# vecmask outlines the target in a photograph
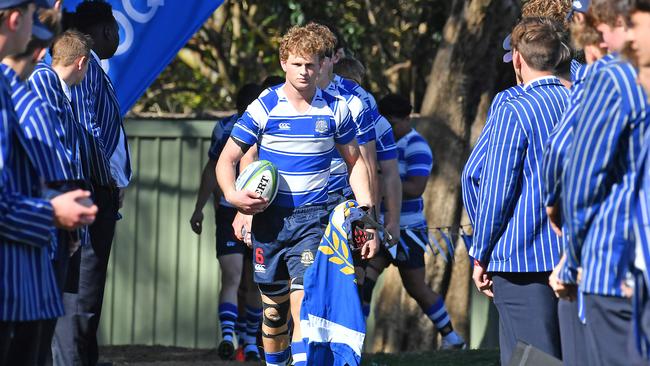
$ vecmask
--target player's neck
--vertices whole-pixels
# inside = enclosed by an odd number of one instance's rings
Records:
[[[317,89],[316,85],[310,88],[302,90],[298,90],[291,85],[288,81],[282,88],[285,95],[290,104],[300,113],[306,112],[311,106],[312,99],[315,95]]]
[[[529,67],[523,67],[521,71],[522,80],[525,86],[526,85],[530,83],[530,82],[540,78],[545,77],[553,76],[553,73],[548,71],[541,71],[533,69]]]

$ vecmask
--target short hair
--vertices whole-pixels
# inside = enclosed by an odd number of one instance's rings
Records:
[[[593,20],[590,15],[585,14],[585,22],[577,22],[575,21],[570,24],[570,31],[572,44],[575,49],[583,49],[587,46],[594,45],[599,46],[603,41],[602,34],[596,29],[593,23]]]
[[[290,54],[292,54],[303,57],[310,57],[313,55],[323,58],[326,52],[324,43],[320,35],[304,26],[292,26],[281,39],[279,52],[280,60],[285,61],[288,59]]]
[[[93,42],[91,37],[76,30],[67,30],[55,39],[50,51],[52,56],[52,65],[58,65],[69,66],[81,56],[90,57],[90,52],[92,48]]]
[[[333,32],[326,26],[315,22],[311,22],[306,25],[306,28],[318,34],[322,39],[326,51],[325,54],[326,57],[332,57],[335,53],[337,49],[337,38]]]
[[[615,26],[619,15],[627,19],[629,15],[630,11],[631,0],[591,0],[590,6],[588,12],[593,17],[594,23],[597,25],[603,23],[611,26]]]
[[[65,15],[71,19],[65,21],[69,28],[74,28],[84,33],[90,33],[93,28],[97,26],[114,23],[116,20],[112,12],[112,6],[107,2],[103,0],[85,0],[77,5],[74,13],[66,13]]]
[[[569,25],[568,22],[567,15],[572,9],[572,0],[528,0],[522,7],[522,18],[531,17],[543,17],[550,18],[562,24],[567,29]]]
[[[395,94],[389,94],[384,97],[378,102],[378,107],[380,114],[384,116],[389,117],[405,118],[409,116],[412,110],[412,106],[407,98],[401,95]]]
[[[236,98],[236,107],[239,115],[243,114],[246,109],[252,102],[256,100],[263,90],[264,90],[261,85],[254,83],[249,83],[241,87],[238,92]]]
[[[636,12],[650,12],[650,0],[632,0],[632,2],[630,8],[630,14]]]
[[[512,32],[511,43],[513,50],[517,50],[522,56],[528,65],[535,70],[555,72],[561,64],[572,57],[572,52],[569,46],[566,33],[563,29],[561,25],[549,18],[537,17],[529,17],[521,20],[515,27]]]
[[[349,79],[353,80],[360,84],[363,80],[366,70],[362,63],[358,60],[350,56],[345,56],[347,57],[340,59],[339,62],[334,65],[334,73],[343,77]]]
[[[273,86],[284,83],[286,81],[285,77],[284,77],[277,75],[270,75],[263,80],[262,85],[262,89],[266,89]]]

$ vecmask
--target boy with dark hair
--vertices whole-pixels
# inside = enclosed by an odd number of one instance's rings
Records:
[[[432,152],[426,140],[412,127],[410,118],[412,107],[408,99],[400,95],[390,94],[379,100],[379,112],[388,119],[396,142],[398,169],[401,180],[401,192],[402,199],[399,218],[400,236],[394,259],[386,249],[382,249],[378,255],[368,263],[366,281],[363,287],[363,306],[369,306],[375,281],[387,266],[393,263],[398,269],[406,292],[416,301],[424,313],[432,322],[442,338],[441,349],[459,349],[465,347],[465,341],[454,331],[442,297],[425,284],[425,252],[429,239],[427,222],[424,213],[424,201],[422,197],[435,162]]]
[[[81,248],[77,309],[78,321],[68,326],[73,333],[69,338],[77,340],[75,345],[62,346],[64,352],[83,363],[95,364],[98,359],[97,330],[100,322],[107,268],[117,220],[124,196],[124,192],[132,176],[129,148],[118,101],[111,81],[100,65],[100,60],[111,58],[116,52],[119,42],[118,24],[113,15],[111,5],[103,0],[82,1],[76,8],[73,16],[72,27],[91,37],[93,43],[86,76],[80,84],[71,86],[71,104],[77,120],[81,125],[87,137],[89,148],[88,161],[90,173],[88,177],[91,183],[95,201],[100,210],[97,220],[90,228],[91,245]]]
[[[494,299],[500,318],[500,342],[501,364],[508,364],[517,340],[521,340],[555,357],[561,357],[557,312],[557,301],[552,289],[548,285],[548,276],[559,259],[560,241],[553,232],[542,208],[541,161],[544,145],[552,129],[559,121],[567,103],[568,91],[554,74],[558,65],[570,52],[563,44],[560,25],[549,18],[524,18],[512,31],[513,67],[517,78],[523,82],[523,93],[500,106],[497,110],[490,134],[479,196],[479,209],[470,256],[475,259],[473,279],[478,290]]]
[[[245,361],[256,361],[260,359],[256,339],[262,314],[260,294],[253,282],[252,250],[236,237],[232,225],[238,210],[226,200],[218,189],[215,170],[219,156],[236,122],[244,113],[249,105],[254,102],[263,90],[259,84],[246,84],[238,91],[236,99],[237,113],[217,123],[214,128],[210,147],[208,153],[209,159],[204,167],[194,212],[190,220],[193,232],[201,235],[203,216],[202,211],[210,195],[214,192],[217,211],[216,216],[216,254],[222,272],[218,311],[221,329],[221,342],[218,347],[218,353],[221,359],[232,359],[235,350],[233,343],[236,331],[240,334],[238,346],[243,349]],[[238,304],[240,298],[237,292],[243,288],[245,295],[240,297],[246,304]],[[245,310],[242,318],[240,308]]]
[[[262,332],[267,365],[285,365],[291,353],[295,364],[305,364],[306,351],[298,322],[303,294],[303,277],[306,270],[312,263],[322,236],[328,215],[326,208],[328,197],[327,191],[332,149],[336,147],[346,161],[350,175],[350,183],[359,202],[372,208],[374,204],[368,185],[367,169],[359,154],[359,147],[354,139],[355,127],[344,99],[329,95],[317,88],[317,79],[326,49],[321,37],[305,27],[293,27],[283,37],[280,46],[281,65],[286,74],[286,83],[266,90],[253,102],[235,125],[217,163],[217,179],[226,199],[244,214],[254,214],[252,224],[252,239],[255,262],[255,279],[262,293],[263,311]],[[234,186],[236,166],[247,150],[258,143],[259,158],[270,161],[277,166],[279,174],[279,190],[274,201],[270,202],[251,191],[236,191]],[[377,240],[370,240],[360,250],[363,259],[373,257],[377,250]],[[287,322],[289,310],[294,320],[290,352]]]

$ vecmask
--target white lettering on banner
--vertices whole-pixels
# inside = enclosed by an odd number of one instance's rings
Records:
[[[164,6],[164,0],[147,0],[147,5],[151,8],[145,13],[140,12],[132,5],[131,0],[123,0],[122,3],[125,11],[130,18],[139,23],[146,23],[150,21],[155,15],[157,11],[159,6]]]

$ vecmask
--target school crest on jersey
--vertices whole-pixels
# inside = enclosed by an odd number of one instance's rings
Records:
[[[315,127],[315,132],[319,134],[324,134],[328,132],[329,130],[328,124],[326,120],[323,118],[319,118],[316,120]]]

